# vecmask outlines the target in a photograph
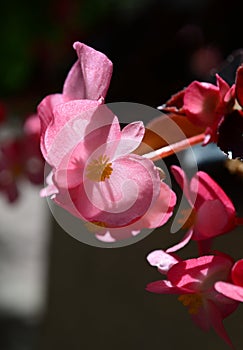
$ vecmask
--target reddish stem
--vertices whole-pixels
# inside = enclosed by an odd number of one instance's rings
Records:
[[[179,152],[188,148],[194,145],[202,143],[204,141],[205,135],[204,133],[197,135],[190,138],[188,138],[170,145],[165,146],[157,150],[148,153],[143,155],[144,157],[148,158],[153,161],[155,161],[169,156],[175,153]]]

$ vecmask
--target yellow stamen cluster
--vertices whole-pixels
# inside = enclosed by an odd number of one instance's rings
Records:
[[[199,294],[185,294],[180,296],[179,295],[178,299],[184,306],[188,307],[188,310],[189,314],[197,314],[199,310],[199,309],[202,305],[202,296]]]
[[[105,155],[101,155],[96,159],[91,160],[86,169],[86,176],[91,180],[97,182],[105,181],[105,180],[110,178],[110,174],[111,175],[113,170],[111,161],[110,163],[109,161],[109,157]]]

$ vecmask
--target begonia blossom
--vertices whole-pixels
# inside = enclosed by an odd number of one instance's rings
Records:
[[[64,94],[58,104],[52,104],[51,112],[47,118],[46,97],[37,110],[42,124],[41,137],[41,149],[44,157],[52,168],[52,177],[48,179],[49,185],[42,193],[43,195],[50,194],[55,202],[77,217],[92,225],[91,230],[97,231],[97,237],[102,240],[111,241],[118,239],[123,239],[136,234],[143,228],[152,228],[160,226],[166,222],[172,214],[176,199],[174,192],[160,179],[160,173],[151,160],[132,153],[139,145],[143,138],[145,130],[142,122],[136,122],[129,124],[121,130],[117,117],[102,103],[110,80],[111,63],[104,55],[77,42],[74,47],[78,50],[79,59],[76,65],[72,68],[64,85]],[[76,93],[75,86],[79,86],[80,94]]]
[[[211,239],[217,236],[228,232],[237,226],[236,210],[232,202],[222,189],[207,173],[200,171],[192,178],[189,184],[185,174],[183,170],[176,166],[172,166],[171,170],[176,180],[182,189],[190,207],[188,210],[186,219],[183,223],[183,227],[189,229],[180,243],[168,249],[167,252],[173,252],[183,247],[192,239],[198,242],[199,250],[204,250],[209,251],[210,247]]]
[[[116,230],[120,229],[127,239],[127,228],[131,231],[138,231],[144,227],[151,228],[160,226],[166,222],[172,214],[176,198],[172,190],[160,179],[159,172],[151,160],[131,153],[141,141],[144,134],[144,126],[140,121],[129,124],[121,131],[118,119],[104,105],[94,110],[90,109],[85,113],[80,113],[83,109],[83,101],[73,101],[56,106],[53,113],[55,121],[46,129],[50,134],[55,135],[46,159],[53,165],[54,201],[77,217],[95,225],[100,239],[111,229],[116,236],[123,236]],[[62,120],[66,116],[66,125],[62,124],[59,130],[58,120]],[[80,128],[73,128],[77,124]],[[60,152],[56,153],[58,147]]]
[[[232,343],[223,325],[223,319],[230,315],[238,307],[238,302],[232,300],[217,292],[214,287],[215,282],[220,280],[225,281],[229,281],[230,271],[233,263],[231,259],[225,256],[208,255],[186,260],[179,261],[171,255],[161,251],[157,251],[149,254],[148,259],[149,263],[153,266],[158,266],[160,272],[165,273],[168,279],[159,280],[148,284],[146,290],[153,293],[162,294],[175,294],[179,295],[178,300],[186,307],[194,322],[203,330],[207,331],[212,327],[219,336],[229,345],[233,348]],[[163,267],[162,272],[159,266]]]
[[[223,152],[232,158],[243,158],[243,109],[243,66],[240,66],[236,73],[236,82],[231,87],[218,75],[216,75],[216,85],[210,83],[194,81],[187,87],[173,96],[165,105],[160,107],[165,111],[174,113],[185,117],[194,124],[205,129],[204,145],[210,142],[215,142]]]
[[[236,262],[233,266],[231,272],[231,281],[229,282],[220,281],[215,283],[215,288],[218,292],[227,297],[237,301],[243,302],[243,259],[241,259]]]

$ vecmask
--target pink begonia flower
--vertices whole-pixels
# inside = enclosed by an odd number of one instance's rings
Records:
[[[53,121],[53,110],[56,105],[73,100],[85,100],[88,107],[89,107],[90,100],[96,101],[93,106],[103,103],[109,86],[113,68],[112,63],[105,55],[98,51],[79,42],[75,42],[73,46],[77,53],[78,59],[70,70],[64,83],[62,94],[55,94],[49,95],[42,100],[38,107],[38,112],[41,123],[41,151],[45,157],[49,150],[44,148],[48,146],[48,140],[43,140],[42,137],[47,137],[45,132],[48,127]]]
[[[99,239],[109,241],[119,240],[138,234],[142,228],[154,228],[162,225],[167,222],[172,213],[176,200],[175,194],[167,185],[160,180],[159,172],[151,160],[131,153],[141,143],[144,133],[144,127],[142,122],[133,122],[121,130],[118,120],[105,105],[84,111],[83,100],[78,101],[71,101],[55,107],[53,113],[54,119],[46,131],[55,136],[51,144],[49,138],[43,137],[49,141],[49,151],[45,159],[53,166],[53,184],[49,184],[53,189],[53,193],[47,190],[48,194],[54,195],[53,200],[74,215],[92,224],[92,230],[96,232]],[[66,125],[62,124],[65,116]],[[58,120],[62,121],[60,127]]]
[[[217,256],[209,255],[177,262],[176,258],[162,251],[156,251],[148,255],[148,260],[152,266],[163,267],[162,273],[167,274],[167,279],[153,282],[147,285],[146,290],[153,293],[162,294],[179,294],[178,300],[185,306],[186,306],[194,322],[201,328],[207,332],[212,326],[216,332],[227,344],[233,348],[232,343],[223,325],[223,319],[230,315],[238,307],[238,302],[232,300],[222,295],[215,290],[214,285],[216,281],[229,281],[230,271],[233,263],[231,259],[224,256]]]
[[[158,107],[164,111],[172,113],[172,115],[179,115],[187,119],[197,127],[203,127],[205,135],[203,145],[213,142],[230,158],[239,158],[243,159],[243,76],[243,64],[237,70],[235,83],[231,87],[218,75],[216,75],[216,85],[210,83],[194,81],[187,87],[183,90],[172,96],[166,104]]]
[[[241,259],[234,264],[231,271],[231,281],[229,282],[220,281],[215,283],[215,289],[220,293],[227,297],[237,301],[243,302],[243,259]]]
[[[237,223],[235,207],[230,199],[221,188],[209,175],[204,172],[200,171],[192,178],[189,184],[185,174],[183,170],[176,166],[172,166],[171,169],[176,180],[182,189],[185,196],[190,206],[188,216],[184,223],[184,227],[189,229],[188,231],[180,243],[168,249],[167,252],[174,252],[185,246],[191,239],[198,241],[199,247],[203,253],[210,251],[210,243],[212,238],[230,231],[236,227]]]
[[[225,114],[232,109],[234,103],[235,85],[230,88],[228,84],[218,75],[216,73],[216,85],[204,82],[194,81],[187,87],[173,96],[166,104],[163,109],[170,112],[178,113],[187,117],[195,125],[205,128],[205,139],[204,144],[217,141],[217,129]]]

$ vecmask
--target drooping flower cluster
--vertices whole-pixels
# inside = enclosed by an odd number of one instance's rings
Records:
[[[148,261],[152,266],[156,266],[159,272],[166,275],[167,279],[163,279],[148,284],[147,290],[153,293],[162,294],[179,294],[178,300],[187,306],[194,322],[205,331],[213,327],[217,334],[224,339],[227,344],[233,349],[233,345],[223,326],[222,320],[231,314],[243,300],[243,263],[242,259],[236,262],[226,254],[212,251],[212,243],[215,237],[233,231],[238,225],[242,225],[243,220],[237,216],[237,212],[231,200],[216,182],[207,174],[201,171],[197,172],[189,182],[183,169],[173,165],[171,171],[182,190],[188,202],[188,208],[183,210],[182,228],[187,230],[185,235],[179,243],[165,250],[156,250],[148,255]],[[174,95],[166,104],[160,107],[172,118],[182,118],[200,128],[198,134],[204,130],[201,140],[205,146],[210,142],[214,142],[231,158],[238,158],[243,159],[243,116],[242,112],[243,98],[243,66],[240,66],[237,71],[235,84],[231,87],[218,75],[216,75],[217,85],[195,81],[191,83],[188,87]],[[198,258],[182,260],[174,254],[191,241],[196,241],[198,246]],[[152,153],[163,157],[163,148]],[[177,145],[183,149],[186,142],[182,141]]]
[[[161,172],[151,161],[177,151],[175,147],[166,146],[166,151],[143,154],[144,147],[138,148],[147,136],[142,122],[134,122],[121,129],[118,118],[114,114],[104,103],[112,72],[112,64],[106,56],[77,41],[74,45],[78,59],[68,74],[61,94],[48,95],[38,106],[38,113],[41,123],[40,143],[43,156],[51,167],[51,171],[47,178],[47,187],[41,191],[41,196],[50,196],[55,203],[86,223],[97,239],[108,243],[121,240],[138,235],[143,228],[155,228],[164,225],[172,215],[176,200],[175,193],[160,179]],[[207,173],[198,171],[189,182],[183,169],[173,165],[171,171],[183,191],[189,206],[184,212],[182,229],[188,229],[182,241],[166,250],[157,250],[149,254],[148,262],[167,278],[148,284],[147,291],[160,294],[178,294],[180,302],[187,307],[195,323],[205,331],[212,327],[216,332],[229,346],[234,347],[223,326],[223,320],[234,312],[243,297],[242,260],[235,263],[227,254],[211,251],[212,240],[216,237],[230,232],[243,221],[237,214],[233,202],[220,187]],[[210,142],[216,142],[224,152],[233,157],[242,157],[242,146],[243,66],[237,70],[236,84],[230,87],[220,76],[216,76],[217,85],[206,83],[194,82],[185,89],[172,97],[162,109],[180,117],[175,119],[185,132],[187,142],[176,137],[179,150],[201,140],[205,145]],[[191,239],[198,243],[198,257],[184,260],[173,253],[184,247]],[[190,136],[197,137],[190,142]],[[231,132],[236,133],[238,137],[232,136]]]

